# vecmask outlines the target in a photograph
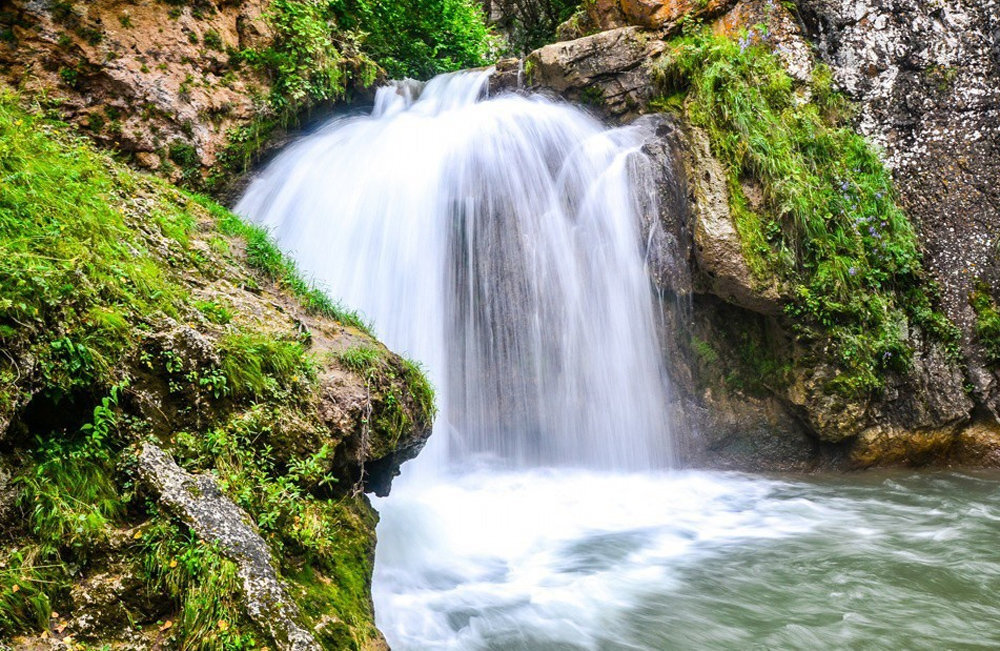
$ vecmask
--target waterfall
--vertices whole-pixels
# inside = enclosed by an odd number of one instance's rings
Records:
[[[1000,482],[982,477],[881,475],[781,479],[728,473],[669,470],[670,440],[664,376],[640,225],[656,219],[650,160],[642,154],[643,127],[608,129],[580,110],[539,97],[508,94],[486,98],[487,74],[466,73],[381,88],[371,115],[337,118],[286,150],[254,181],[236,211],[271,229],[304,270],[344,303],[363,312],[389,347],[423,363],[438,391],[440,413],[427,449],[405,468],[388,498],[372,500],[380,515],[372,590],[377,624],[395,651],[580,651],[741,648],[907,647],[920,638],[929,647],[997,645],[996,531]]]
[[[235,211],[272,230],[282,247],[330,293],[374,322],[376,334],[393,349],[425,364],[437,392],[440,412],[430,448],[436,462],[481,460],[514,466],[561,465],[622,469],[663,468],[671,455],[664,372],[656,334],[650,282],[644,266],[640,213],[654,195],[640,148],[643,135],[639,128],[608,129],[579,109],[540,97],[509,94],[487,99],[488,72],[444,75],[425,84],[401,82],[379,89],[372,115],[337,118],[286,150],[251,185]]]

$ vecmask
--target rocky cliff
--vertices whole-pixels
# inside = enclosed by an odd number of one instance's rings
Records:
[[[515,79],[504,72],[523,64],[525,87],[559,94],[619,123],[632,123],[642,114],[662,113],[646,147],[662,170],[660,228],[672,237],[652,239],[653,275],[669,297],[665,311],[665,352],[673,366],[678,414],[690,424],[685,454],[691,463],[740,468],[799,468],[933,462],[996,465],[1000,444],[996,407],[998,314],[996,300],[1000,162],[998,7],[988,0],[953,3],[804,1],[794,3],[724,0],[709,2],[602,0],[586,3],[558,32],[566,40],[535,50],[522,62],[501,62],[500,86]],[[684,260],[686,269],[665,273],[655,260]]]
[[[374,624],[370,592],[376,518],[364,492],[386,493],[400,463],[418,453],[430,431],[434,396],[419,369],[373,340],[364,323],[304,282],[264,234],[210,201],[113,162],[59,124],[22,108],[19,97],[6,90],[0,100],[0,365],[0,640],[21,648],[66,648],[74,643],[119,648],[381,648],[385,645]]]

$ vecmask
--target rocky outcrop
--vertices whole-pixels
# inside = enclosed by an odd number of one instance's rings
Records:
[[[645,148],[664,169],[682,165],[684,181],[660,181],[660,197],[685,193],[690,203],[684,211],[666,198],[661,237],[650,240],[651,274],[671,298],[665,302],[666,355],[672,362],[679,412],[699,434],[686,448],[687,458],[699,464],[754,468],[949,462],[995,465],[998,376],[986,359],[969,294],[974,287],[988,286],[995,298],[999,276],[996,249],[1000,234],[998,91],[1000,13],[992,0],[951,4],[871,0],[861,4],[836,0],[802,0],[794,10],[767,0],[710,3],[601,1],[589,3],[559,30],[565,41],[535,51],[525,59],[528,88],[552,91],[589,107],[613,121],[628,122],[649,111],[656,92],[652,64],[684,21],[706,20],[714,32],[748,43],[767,43],[801,89],[798,101],[810,102],[809,87],[817,62],[831,65],[835,82],[858,105],[857,128],[885,151],[885,161],[893,171],[901,203],[917,227],[929,271],[943,291],[942,307],[963,332],[961,363],[913,325],[906,334],[914,356],[909,370],[888,373],[885,391],[868,398],[849,398],[827,390],[838,372],[816,352],[795,342],[782,311],[789,301],[778,281],[764,283],[751,269],[730,210],[726,175],[699,130],[676,120]],[[782,381],[760,381],[760,365],[781,368]],[[741,189],[752,205],[759,191],[748,178]],[[689,271],[679,274],[663,261],[686,261]],[[743,334],[731,330],[734,322],[746,328]]]
[[[134,2],[107,0],[83,3],[16,0],[4,4],[0,27],[6,37],[0,40],[0,79],[42,100],[69,121],[77,124],[101,144],[117,149],[143,168],[159,170],[175,180],[212,165],[227,141],[227,130],[247,123],[258,115],[269,83],[266,77],[240,62],[238,52],[265,43],[270,31],[263,17],[267,1],[170,3],[153,0]]]
[[[256,530],[249,515],[222,494],[215,480],[205,475],[195,476],[182,470],[167,453],[155,445],[147,443],[143,445],[138,457],[139,476],[158,497],[161,504],[187,524],[193,533],[206,542],[219,548],[221,552],[236,563],[245,601],[245,610],[261,629],[267,630],[279,649],[294,651],[308,651],[321,649],[314,637],[298,623],[302,616],[284,587],[272,562],[270,549]]]
[[[177,648],[218,642],[283,648],[380,649],[385,645],[374,624],[370,588],[377,517],[364,492],[387,493],[400,464],[417,453],[430,434],[434,396],[419,370],[375,341],[361,321],[303,281],[266,235],[210,201],[180,192],[161,179],[129,170],[43,117],[28,114],[6,95],[0,98],[0,138],[17,145],[4,151],[4,201],[29,187],[33,203],[18,229],[2,229],[0,245],[18,248],[17,264],[3,267],[0,288],[0,425],[0,584],[8,611],[0,619],[0,638],[15,637],[15,648],[60,648],[74,642],[130,648]],[[41,277],[46,282],[33,296],[14,293]],[[53,256],[52,238],[56,238],[69,260]],[[44,292],[51,287],[63,292],[57,300]]]
[[[613,117],[627,119],[636,117],[641,109],[652,97],[653,90],[649,83],[652,62],[663,49],[663,43],[635,27],[622,27],[564,43],[549,45],[530,53],[525,62],[525,75],[528,88],[553,91],[569,99],[602,111]]]
[[[837,82],[859,107],[857,128],[885,150],[886,162],[891,166],[901,202],[920,232],[928,268],[942,288],[945,312],[963,331],[963,347],[976,400],[996,418],[1000,416],[1000,384],[994,369],[985,364],[975,330],[976,317],[968,298],[977,282],[986,282],[994,296],[1000,296],[1000,277],[997,273],[997,248],[1000,219],[1000,4],[994,0],[966,0],[946,3],[909,0],[848,2],[836,0],[802,0],[798,3],[805,26],[821,58],[832,66]]]

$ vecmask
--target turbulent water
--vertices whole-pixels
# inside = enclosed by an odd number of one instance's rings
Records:
[[[375,322],[376,333],[394,349],[424,363],[438,391],[439,416],[428,449],[405,469],[390,498],[375,501],[381,514],[374,589],[378,624],[395,650],[466,649],[881,648],[955,648],[1000,644],[1000,551],[1000,483],[987,477],[862,475],[809,480],[667,470],[672,456],[664,374],[640,229],[642,211],[655,208],[638,128],[608,129],[579,110],[535,96],[485,98],[486,73],[439,77],[426,86],[399,84],[379,90],[373,113],[335,119],[279,156],[251,186],[236,210],[269,227],[310,276]]]

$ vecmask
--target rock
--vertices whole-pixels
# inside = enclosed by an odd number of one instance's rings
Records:
[[[19,494],[19,490],[14,486],[13,481],[14,468],[10,465],[5,457],[0,457],[0,529],[6,529],[8,525],[16,515],[16,504]]]
[[[653,90],[650,80],[650,69],[653,61],[664,49],[664,43],[654,35],[635,27],[627,27],[607,31],[568,42],[549,45],[532,52],[525,61],[525,74],[528,88],[535,90],[549,90],[590,107],[608,116],[623,119],[634,118],[652,96]]]
[[[666,30],[672,33],[676,32],[684,20],[696,20],[714,17],[724,12],[735,4],[736,0],[595,0],[584,3],[583,8],[587,17],[586,25],[593,31],[603,31],[628,26],[637,26],[649,29]]]
[[[227,140],[228,129],[250,122],[259,112],[255,102],[269,82],[263,75],[246,65],[235,74],[227,48],[237,51],[265,44],[271,35],[263,16],[268,0],[204,3],[200,9],[176,3],[151,2],[123,3],[118,0],[96,0],[85,3],[63,3],[70,8],[56,12],[54,3],[22,0],[5,3],[0,22],[10,23],[10,40],[0,40],[0,77],[12,86],[52,102],[67,119],[85,128],[98,142],[133,156],[139,165],[158,170],[166,156],[176,168],[211,165]]]
[[[645,190],[642,194],[642,233],[646,248],[647,267],[657,286],[679,297],[690,295],[693,289],[691,260],[693,247],[690,229],[690,215],[686,177],[681,159],[681,132],[676,120],[667,114],[642,116],[631,125],[643,130],[647,134],[642,149],[648,163],[635,171],[635,179]]]
[[[622,14],[629,23],[652,29],[675,28],[679,26],[682,20],[695,20],[715,16],[725,11],[734,4],[736,0],[619,0]]]
[[[954,450],[954,460],[962,464],[995,468],[1000,468],[1000,427],[994,422],[978,422],[962,429],[958,436]]]
[[[751,0],[738,3],[712,23],[712,28],[715,33],[737,39],[744,30],[748,31],[750,38],[756,42],[765,41],[772,46],[772,50],[782,62],[786,71],[797,81],[806,82],[811,79],[814,64],[811,46],[804,36],[797,20],[784,5],[773,0]]]
[[[956,431],[954,427],[926,430],[913,430],[890,427],[875,427],[862,432],[853,442],[850,454],[850,460],[853,465],[864,468],[874,466],[903,465],[921,466],[948,458],[951,449],[955,440]]]
[[[733,221],[729,206],[729,197],[725,170],[711,152],[707,134],[692,126],[689,131],[685,156],[692,193],[693,231],[695,260],[704,280],[707,291],[751,311],[767,315],[780,314],[782,303],[775,279],[769,285],[754,276],[744,256],[742,243]]]
[[[139,612],[147,612],[152,604],[146,603],[145,583],[134,560],[128,558],[127,554],[112,560],[108,565],[96,571],[89,572],[70,587],[70,599],[72,606],[67,628],[76,637],[86,640],[106,640],[112,638],[137,637],[139,631],[133,631],[133,621]]]
[[[294,651],[311,651],[321,649],[313,636],[299,624],[301,615],[294,601],[289,597],[272,562],[270,549],[257,531],[250,516],[221,493],[213,478],[207,475],[193,475],[180,468],[168,454],[154,444],[147,443],[142,446],[138,461],[139,474],[143,482],[156,494],[161,505],[185,522],[201,540],[214,545],[237,565],[238,575],[242,582],[246,614],[263,630],[268,631],[278,648]]]
[[[807,34],[815,41],[820,57],[832,67],[836,81],[859,106],[857,128],[883,149],[893,173],[900,200],[919,232],[927,267],[942,289],[945,312],[962,330],[964,351],[977,401],[997,418],[1000,414],[1000,388],[995,370],[985,364],[975,333],[975,315],[969,304],[969,292],[977,282],[986,282],[994,296],[1000,296],[1000,277],[996,245],[1000,235],[1000,59],[996,56],[1000,18],[1000,3],[996,0],[962,0],[944,3],[919,0],[803,0],[798,3]]]

